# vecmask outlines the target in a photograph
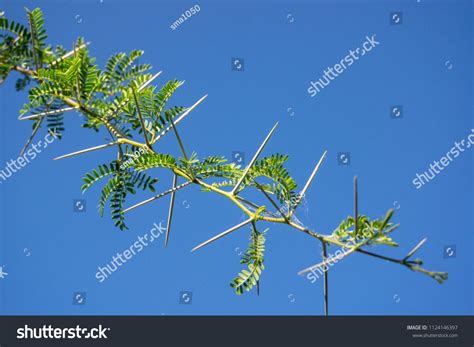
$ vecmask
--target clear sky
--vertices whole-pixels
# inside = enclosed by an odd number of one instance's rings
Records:
[[[393,237],[402,245],[397,249],[378,247],[377,252],[401,258],[424,237],[429,239],[419,254],[429,269],[449,272],[449,280],[441,286],[429,277],[386,262],[362,255],[353,255],[337,263],[330,271],[330,313],[337,315],[446,315],[473,314],[473,207],[472,203],[473,151],[467,148],[426,185],[417,190],[412,180],[452,149],[456,142],[468,137],[472,128],[472,2],[467,0],[353,1],[100,1],[0,1],[0,6],[9,18],[25,22],[23,7],[42,6],[51,43],[70,47],[79,35],[87,39],[100,67],[115,51],[146,50],[140,62],[152,63],[155,71],[164,70],[156,84],[175,78],[186,81],[173,99],[177,104],[190,105],[206,93],[210,95],[179,128],[186,146],[201,155],[218,154],[230,157],[234,151],[244,152],[248,161],[276,120],[281,124],[263,154],[289,153],[288,167],[301,186],[325,149],[329,155],[308,193],[307,202],[298,215],[302,222],[319,232],[330,233],[352,210],[352,180],[356,174],[359,179],[361,213],[380,218],[391,206],[396,208],[395,220],[402,224]],[[314,238],[281,226],[270,226],[260,298],[253,291],[238,298],[228,284],[241,269],[238,253],[247,246],[249,233],[245,228],[195,253],[189,252],[194,246],[240,221],[241,214],[230,203],[194,188],[179,192],[169,248],[163,249],[164,237],[144,249],[101,284],[95,277],[98,267],[106,265],[117,252],[125,250],[157,224],[166,223],[168,199],[144,206],[129,215],[130,231],[118,232],[109,218],[100,218],[96,211],[99,190],[95,188],[82,197],[80,188],[84,173],[115,155],[113,149],[62,161],[51,161],[56,156],[103,143],[106,136],[81,129],[78,114],[68,114],[64,140],[52,142],[37,158],[0,185],[0,265],[7,274],[0,282],[0,314],[129,314],[164,315],[234,314],[323,315],[322,280],[313,283],[296,272],[319,261],[321,250]],[[11,158],[16,158],[30,132],[30,124],[16,120],[27,94],[14,92],[14,77],[0,87],[0,170]],[[326,68],[334,66],[374,34],[379,44],[349,66],[313,98],[308,91],[311,82],[322,77]],[[172,30],[171,25],[188,9],[197,4],[201,10]],[[179,153],[175,141],[171,136],[161,145],[164,152]],[[74,199],[86,199],[86,212],[73,212]],[[192,304],[179,304],[180,292],[192,292]],[[160,173],[159,191],[168,189],[171,178]],[[338,153],[350,153],[350,165],[338,165]],[[73,293],[84,293],[83,305],[74,304]],[[243,64],[239,72],[231,67],[235,57]],[[394,117],[393,106],[401,106],[401,117]],[[448,258],[445,251],[450,245],[456,254]],[[150,196],[134,196],[130,204]]]

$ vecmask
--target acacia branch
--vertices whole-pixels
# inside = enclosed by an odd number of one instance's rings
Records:
[[[249,265],[249,272],[243,272],[245,281],[237,281],[236,288],[242,290],[242,286],[252,287],[246,281],[251,279],[260,292],[260,277],[251,277],[263,269],[263,258],[264,240],[263,234],[257,234],[256,224],[262,222],[286,225],[319,240],[322,244],[322,262],[303,271],[328,264],[327,246],[334,245],[346,250],[344,256],[354,253],[358,253],[399,264],[417,272],[426,274],[441,282],[448,277],[445,273],[429,271],[421,267],[422,263],[420,259],[410,260],[423,244],[425,239],[417,245],[402,259],[395,259],[367,251],[363,247],[379,243],[391,245],[396,244],[386,235],[397,227],[389,223],[391,211],[382,222],[375,220],[370,224],[365,216],[359,216],[357,177],[354,181],[354,210],[353,231],[344,224],[329,236],[313,231],[294,221],[293,215],[310,187],[326,156],[325,150],[296,199],[288,198],[295,196],[296,183],[283,165],[286,158],[278,154],[257,163],[258,158],[277,127],[277,122],[264,140],[245,169],[232,165],[220,165],[226,161],[214,156],[206,162],[201,162],[193,156],[189,158],[177,129],[177,125],[208,96],[206,95],[174,119],[173,115],[178,112],[165,113],[166,120],[162,119],[161,113],[170,96],[181,83],[171,81],[158,94],[150,87],[155,107],[156,118],[151,117],[144,107],[142,115],[141,101],[145,105],[140,92],[147,87],[160,75],[161,71],[152,76],[143,73],[147,68],[132,69],[131,64],[141,53],[135,51],[134,56],[116,55],[107,66],[115,66],[113,73],[107,70],[100,72],[89,58],[86,50],[76,57],[75,52],[79,49],[86,49],[87,43],[56,59],[62,52],[53,53],[49,50],[43,50],[43,35],[35,36],[31,13],[28,12],[31,34],[31,52],[26,52],[23,60],[29,62],[25,67],[17,65],[19,60],[6,62],[7,71],[16,71],[36,81],[42,88],[31,94],[38,103],[30,102],[30,109],[45,105],[47,97],[61,103],[61,109],[32,114],[19,119],[39,120],[25,149],[46,117],[75,109],[87,118],[93,128],[103,125],[113,138],[111,142],[78,151],[55,158],[60,159],[87,153],[114,146],[118,147],[118,159],[107,165],[100,166],[100,173],[93,171],[94,175],[89,175],[85,187],[110,174],[114,175],[107,185],[109,192],[118,193],[124,200],[114,205],[113,218],[120,218],[117,222],[123,222],[124,214],[134,209],[171,194],[165,247],[168,243],[174,207],[175,194],[178,190],[193,184],[227,199],[248,216],[247,220],[232,227],[195,247],[193,252],[249,224],[253,224],[253,237],[259,236],[254,245],[254,254],[259,253],[257,262]],[[142,171],[156,166],[168,169],[173,176],[172,188],[128,208],[123,208],[126,193],[143,184],[152,191],[156,178],[147,177]],[[156,152],[151,146],[165,136],[172,128],[184,159],[177,162],[175,157],[169,158]],[[148,156],[151,165],[124,169],[120,166],[123,156],[129,153],[123,151],[122,146],[127,150],[137,149]],[[266,206],[249,200],[239,195],[245,188],[254,186],[264,195],[274,213],[268,210]],[[220,189],[227,184],[208,184],[204,179],[213,177],[230,178],[235,185],[230,192]],[[64,87],[64,78],[51,85],[45,83],[40,76],[50,76],[46,80],[55,82],[55,73],[49,74],[48,68],[67,76],[70,87]],[[324,313],[328,315],[329,302],[328,273],[324,273]],[[199,177],[199,168],[214,164],[217,168],[215,175],[203,174]],[[144,143],[133,139],[131,132],[142,126]],[[144,115],[153,120],[155,129],[160,130],[149,135]],[[136,105],[136,110],[132,116],[124,109],[130,102],[130,92]],[[255,179],[262,176],[274,181],[268,190]],[[372,235],[361,242],[356,241],[364,228],[372,230]],[[270,194],[288,206],[285,214]],[[69,58],[74,59],[72,69],[67,68]],[[37,21],[37,31],[43,33],[41,22]],[[187,181],[181,185],[177,184],[180,176]],[[39,73],[43,61],[48,65]],[[30,67],[32,55],[35,67]],[[260,263],[262,268],[250,267]],[[111,102],[109,98],[121,94]],[[82,82],[82,76],[86,76],[87,82]],[[40,12],[35,10],[35,20]],[[120,61],[123,56],[128,60]],[[128,126],[124,131],[122,125]],[[372,224],[378,232],[373,231]]]
[[[326,245],[330,244],[342,247],[349,250],[348,254],[356,252],[403,265],[414,271],[426,274],[440,282],[444,277],[444,273],[432,272],[421,268],[418,263],[391,258],[364,250],[357,246],[349,245],[339,241],[330,236],[317,233],[302,226],[286,218],[281,218],[270,216],[261,215],[259,220],[268,222],[285,224],[321,241]],[[199,179],[192,179],[188,174],[177,169],[172,169],[172,172],[191,181],[184,184],[196,184],[225,197],[231,201],[250,217],[254,215],[243,203],[242,198],[233,194],[207,184]],[[296,208],[312,182],[315,175],[319,169],[327,153],[328,152],[324,152],[300,194],[297,202],[289,214],[293,215]],[[117,140],[118,143],[128,144],[132,146],[146,150],[147,152],[154,153],[146,144],[119,137]],[[22,68],[23,67],[15,67],[14,69],[26,75],[32,76],[36,76],[36,71]],[[176,122],[181,120],[204,99],[208,95],[205,95],[182,115]],[[274,129],[273,129],[257,152],[251,162],[253,164],[271,135]],[[88,116],[99,117],[92,111],[83,106],[79,109]],[[155,197],[124,210],[124,213],[156,199]],[[79,107],[75,101],[64,96],[63,100],[72,107]],[[158,141],[161,137],[174,127],[171,125],[163,131],[162,135],[158,136],[154,142]],[[245,178],[246,174],[241,175],[241,182]],[[219,236],[209,242],[214,241],[225,235]],[[245,171],[249,172],[251,166],[250,164]],[[172,191],[168,191],[162,194],[168,194]],[[252,203],[255,207],[259,205]],[[205,246],[201,244],[199,248]],[[239,188],[240,184],[235,187]]]

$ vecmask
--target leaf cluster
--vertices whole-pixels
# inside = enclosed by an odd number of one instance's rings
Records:
[[[250,241],[248,249],[242,256],[240,263],[247,265],[247,269],[243,269],[234,279],[230,284],[231,287],[235,289],[236,294],[240,295],[244,293],[244,290],[249,291],[255,286],[259,286],[260,277],[264,268],[265,236],[268,229],[262,232],[258,231],[255,224],[252,223]]]

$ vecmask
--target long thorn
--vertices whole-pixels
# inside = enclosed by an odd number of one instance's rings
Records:
[[[427,238],[425,238],[419,242],[407,255],[404,259],[405,260],[409,259],[414,253],[418,251],[418,250],[427,240]]]
[[[354,178],[354,216],[355,220],[354,233],[354,240],[356,240],[358,233],[357,235],[358,227],[358,180],[356,175]]]
[[[126,209],[121,212],[125,213],[137,208],[141,206],[151,202],[167,195],[183,188],[187,186],[193,182],[189,181],[184,183],[166,191],[146,200],[141,202]]]
[[[83,44],[70,51],[59,58],[51,63],[50,63],[49,67],[51,67],[75,54],[76,50],[80,50],[80,49],[84,48],[90,44],[90,42],[87,42]]]
[[[178,132],[176,125],[173,120],[173,117],[170,115],[168,118],[170,122],[174,132],[180,148],[184,158],[185,158],[186,162],[186,166],[188,167],[190,176],[194,181],[195,177],[195,176],[193,172],[192,173],[192,169],[188,162],[189,158],[188,157],[181,138]]]
[[[273,127],[259,148],[253,157],[251,161],[244,171],[242,175],[233,189],[231,193],[233,195],[235,195],[238,189],[242,183],[251,168],[255,162],[269,140],[278,125],[278,121]]]
[[[127,98],[119,104],[115,109],[111,108],[109,111],[109,114],[104,118],[107,120],[111,118],[117,114],[121,108],[125,106],[129,100],[129,98]],[[149,79],[146,81],[137,89],[137,93],[141,92],[144,88],[145,88],[155,79],[163,72],[161,71],[160,71],[154,75]]]
[[[34,128],[31,134],[26,143],[22,149],[20,153],[20,156],[22,156],[28,147],[29,147],[38,131],[41,126],[44,119],[45,118],[41,118],[37,123]]]
[[[225,236],[242,227],[252,222],[253,220],[254,219],[250,218],[245,221],[221,233],[206,241],[195,247],[190,251],[193,252],[217,240]]]
[[[173,213],[175,196],[176,190],[174,190],[171,194],[170,204],[169,209],[167,225],[165,240],[165,247],[167,247],[170,231]],[[174,174],[173,181],[173,185],[172,189],[176,189],[177,183],[177,179],[178,175]]]
[[[137,109],[137,111],[142,128],[144,135],[145,140],[148,147],[151,147],[148,137],[147,131],[148,132],[147,128],[145,126],[144,120],[142,115],[140,107],[137,96],[134,90],[132,88],[132,92]]]
[[[177,139],[179,145],[182,153],[187,162],[188,161],[188,157],[186,152],[182,141],[175,124],[172,118],[172,116],[170,116],[169,119],[170,122],[173,130]]]
[[[145,88],[159,76],[161,75],[162,71],[160,71],[154,75],[148,80],[141,85],[137,90],[138,94],[140,92]]]
[[[79,106],[75,106],[77,107],[68,107],[60,109],[44,112],[38,114],[34,114],[23,117],[21,116],[17,118],[20,120],[28,120],[40,118],[47,116],[63,113],[74,110],[79,109]]]
[[[54,160],[58,160],[67,158],[78,155],[93,151],[99,150],[105,148],[116,145],[119,143],[117,142],[112,142],[110,143],[109,143],[93,147],[82,150],[68,154],[55,158],[54,159]]]
[[[174,125],[176,125],[180,123],[187,115],[205,99],[208,95],[206,94],[201,98],[193,105],[185,111],[184,111],[182,115],[177,118],[174,122]],[[172,125],[170,125],[164,129],[158,137],[153,141],[153,145],[155,143],[167,134],[173,127]]]
[[[298,206],[305,195],[315,176],[325,158],[327,154],[327,151],[325,151],[318,162],[308,180],[303,188],[300,193],[296,202],[294,206],[291,210],[290,212],[290,216],[292,216]]]

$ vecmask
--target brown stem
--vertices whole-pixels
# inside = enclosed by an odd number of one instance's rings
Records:
[[[324,304],[325,316],[327,316],[329,315],[328,308],[328,274],[329,268],[328,266],[326,271],[324,271]],[[323,252],[322,251],[323,261],[326,261],[327,257],[327,247],[326,242],[322,241],[321,240],[322,244]]]

